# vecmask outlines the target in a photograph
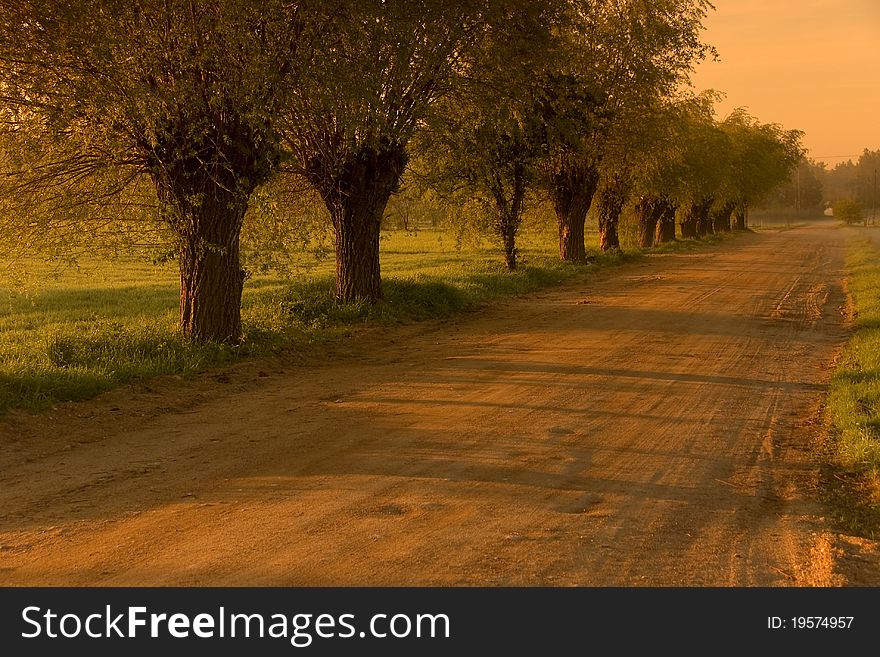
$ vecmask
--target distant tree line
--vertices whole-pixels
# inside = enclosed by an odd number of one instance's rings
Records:
[[[833,208],[839,204],[847,218],[858,220],[869,217],[872,211],[880,211],[880,150],[866,150],[855,160],[846,160],[830,168],[824,163],[805,158],[800,160],[788,179],[765,200],[766,207],[804,215],[819,215],[828,208]]]
[[[381,300],[380,225],[406,174],[443,202],[476,204],[503,250],[507,269],[517,268],[517,233],[528,206],[543,198],[553,205],[562,261],[585,262],[585,221],[594,205],[603,250],[619,249],[618,224],[626,207],[637,215],[641,247],[675,239],[677,222],[682,237],[693,238],[744,227],[746,212],[786,179],[802,156],[800,133],[760,122],[741,110],[720,122],[713,117],[713,96],[686,91],[692,65],[714,52],[699,36],[708,0],[261,0],[78,0],[20,0],[0,5],[0,218],[7,247],[63,251],[75,242],[98,245],[160,241],[180,266],[180,330],[196,341],[238,342],[241,338],[241,294],[247,275],[241,264],[242,232],[318,220],[306,199],[321,199],[333,238],[338,302]]]

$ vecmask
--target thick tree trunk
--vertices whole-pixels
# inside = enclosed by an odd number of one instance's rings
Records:
[[[380,208],[368,203],[357,203],[350,199],[346,202],[333,207],[331,213],[335,234],[336,280],[336,299],[341,302],[351,302],[362,300],[373,302],[382,298],[379,250],[380,225],[384,211],[384,205]]]
[[[695,224],[695,234],[697,238],[703,238],[712,232],[712,223],[709,216],[710,206],[706,203],[698,205]]]
[[[677,208],[666,199],[662,199],[657,226],[655,238],[656,244],[670,242],[675,240],[675,216]]]
[[[240,265],[240,231],[246,205],[230,200],[226,202],[204,204],[198,220],[189,222],[190,229],[181,240],[179,264],[180,274],[180,326],[184,336],[200,342],[212,341],[235,344],[241,340],[241,300],[245,275]]]
[[[698,209],[696,204],[690,204],[685,208],[680,225],[681,237],[684,239],[695,239],[697,236],[697,231]]]
[[[564,261],[576,263],[586,263],[585,232],[586,213],[576,209],[572,209],[567,211],[557,212],[560,258]]]
[[[721,208],[715,210],[712,214],[712,222],[714,233],[718,234],[724,232],[731,232],[731,216],[735,207],[732,203],[727,203]]]
[[[700,238],[706,236],[711,231],[711,222],[709,216],[712,200],[710,199],[706,199],[690,204],[687,208],[681,226],[682,238]]]
[[[180,328],[184,336],[198,342],[212,341],[236,345],[241,339],[241,300],[245,274],[240,264],[240,234],[251,191],[267,169],[260,169],[252,159],[242,159],[239,170],[234,171],[226,158],[206,149],[200,153],[205,159],[183,158],[155,166],[153,176],[158,196],[178,237],[180,294],[179,315]],[[225,160],[225,165],[216,165],[216,161]]]
[[[279,152],[273,141],[231,112],[216,116],[187,116],[178,123],[170,122],[157,131],[147,164],[163,213],[178,239],[180,288],[179,320],[183,336],[198,342],[216,341],[236,345],[241,339],[241,297],[246,274],[240,263],[240,235],[250,196],[254,189],[268,178],[277,167]],[[204,131],[195,131],[193,127],[202,125]]]
[[[586,261],[585,237],[585,223],[599,180],[598,169],[594,166],[580,166],[568,165],[561,166],[551,174],[552,186],[551,193],[557,218],[559,234],[559,250],[561,259],[569,262],[582,263]]]
[[[744,207],[741,206],[736,208],[733,214],[733,226],[735,230],[746,230],[746,211]]]
[[[663,200],[655,197],[641,197],[636,206],[636,211],[638,219],[638,238],[640,248],[646,249],[654,246],[656,236],[658,232],[658,226],[663,210]]]
[[[616,250],[620,248],[618,230],[619,220],[627,196],[619,183],[612,181],[601,189],[599,196],[598,218],[599,230],[599,246],[602,251]]]
[[[364,147],[351,155],[340,169],[328,170],[321,161],[314,162],[308,173],[310,180],[320,192],[330,213],[336,237],[336,299],[343,303],[362,301],[374,302],[382,299],[382,292],[379,253],[379,239],[381,223],[389,198],[397,189],[407,161],[406,149],[396,144],[385,144],[378,148]]]

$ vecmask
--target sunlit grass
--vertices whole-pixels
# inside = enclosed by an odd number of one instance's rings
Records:
[[[849,288],[855,307],[855,333],[843,353],[831,385],[828,408],[837,435],[836,446],[836,462],[845,468],[866,473],[875,479],[880,479],[880,254],[869,243],[863,242],[853,249],[847,263],[850,271]]]
[[[684,239],[678,238],[674,241],[659,244],[651,249],[650,253],[676,253],[692,251],[704,248],[708,245],[715,245],[736,237],[740,233],[734,232],[729,233],[711,234],[699,239]]]
[[[842,354],[832,381],[827,402],[827,414],[831,426],[830,459],[839,470],[837,479],[848,483],[847,488],[856,490],[861,499],[843,507],[843,518],[850,526],[864,531],[875,532],[878,527],[880,507],[880,254],[868,241],[858,243],[851,248],[847,263],[850,274],[848,281],[855,312],[855,332]]]
[[[520,265],[516,273],[505,272],[500,251],[491,241],[459,244],[449,231],[423,230],[415,232],[391,231],[383,233],[381,243],[384,302],[340,306],[334,301],[333,258],[318,260],[312,252],[294,256],[287,276],[271,273],[256,274],[246,282],[242,310],[244,341],[240,346],[197,345],[184,340],[177,331],[178,276],[175,264],[154,265],[143,259],[80,262],[77,268],[30,261],[22,282],[0,289],[0,412],[17,407],[40,409],[61,401],[86,399],[120,384],[162,374],[189,375],[245,357],[287,350],[307,351],[310,345],[338,338],[360,325],[404,323],[442,317],[500,297],[527,293],[560,282],[587,271],[638,257],[633,250],[611,255],[598,253],[596,233],[588,234],[587,242],[594,265],[588,269],[559,261],[555,231],[524,231],[519,239]],[[659,248],[663,251],[698,248],[698,243],[687,241]]]
[[[442,231],[384,232],[381,243],[386,302],[376,305],[338,306],[333,299],[333,263],[306,253],[296,257],[291,275],[257,274],[246,283],[242,309],[245,340],[241,346],[195,345],[183,339],[177,331],[178,279],[175,264],[153,265],[141,259],[81,262],[77,268],[28,261],[22,284],[0,288],[0,412],[12,407],[43,408],[59,401],[85,399],[121,383],[169,373],[188,375],[247,356],[287,349],[307,349],[310,343],[331,339],[359,324],[408,322],[442,316],[499,296],[523,293],[564,280],[581,270],[557,261],[553,236],[542,232],[522,235],[522,266],[514,275],[503,271],[498,251],[490,244],[457,246],[453,236]]]

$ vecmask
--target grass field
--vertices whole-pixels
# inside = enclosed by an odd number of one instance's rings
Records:
[[[303,350],[313,343],[337,339],[358,325],[406,323],[444,316],[502,296],[521,294],[556,284],[586,270],[558,260],[556,236],[552,231],[526,231],[519,237],[520,267],[514,274],[503,270],[501,253],[489,243],[461,246],[445,231],[426,230],[417,232],[387,231],[381,239],[384,303],[340,306],[334,302],[333,258],[318,259],[309,252],[296,257],[287,275],[258,274],[246,282],[242,309],[244,340],[240,346],[194,345],[177,333],[178,283],[175,263],[154,266],[145,259],[80,262],[76,268],[34,261],[28,264],[23,284],[0,288],[0,412],[19,407],[40,410],[57,402],[89,398],[120,384],[162,374],[190,375],[246,357],[286,350]],[[637,257],[635,249],[611,255],[598,253],[595,232],[586,238],[597,268]],[[725,238],[711,237],[701,241],[679,241],[656,248],[657,252],[697,249]]]
[[[244,343],[235,349],[218,345],[195,346],[181,338],[177,331],[178,284],[175,263],[158,266],[142,260],[81,262],[77,269],[36,262],[28,263],[24,284],[0,289],[0,412],[15,407],[42,409],[58,401],[85,399],[124,382],[161,374],[175,373],[188,375],[244,357],[278,350],[304,348],[311,342],[331,339],[364,322],[398,323],[441,316],[501,295],[522,293],[562,281],[580,270],[557,261],[553,235],[529,232],[522,237],[522,267],[513,275],[503,272],[500,255],[488,245],[457,248],[450,234],[434,231],[383,233],[382,263],[386,300],[384,304],[340,307],[333,302],[333,259],[317,260],[313,254],[301,254],[288,276],[257,275],[246,283],[243,304]]]
[[[836,479],[846,483],[846,487],[862,502],[849,510],[844,520],[859,529],[874,534],[880,527],[880,252],[866,240],[853,243],[847,262],[849,273],[849,291],[854,304],[855,318],[855,333],[843,352],[831,384],[827,405],[827,413],[831,428],[829,451],[830,460],[837,469]]]

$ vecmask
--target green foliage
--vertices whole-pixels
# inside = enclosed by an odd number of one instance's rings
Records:
[[[799,161],[787,180],[769,195],[759,206],[771,211],[790,213],[793,211],[802,214],[821,216],[825,208],[825,186],[828,173],[825,168],[824,163],[818,163],[805,157]]]
[[[622,249],[631,250],[635,250],[639,248],[638,237],[638,218],[632,205],[626,207],[620,216],[618,229],[620,244]]]
[[[489,31],[508,35],[521,29],[520,23],[539,24],[530,17],[548,4],[511,0],[500,3],[478,2],[463,3],[450,0],[422,0],[415,2],[383,2],[379,0],[348,0],[327,11],[342,18],[333,22],[333,37],[315,44],[314,67],[320,73],[302,81],[302,88],[290,98],[285,111],[284,138],[291,155],[291,166],[319,190],[326,201],[341,192],[353,167],[366,152],[382,153],[405,148],[433,105],[459,88],[462,80],[475,76],[474,62]]]
[[[628,170],[656,142],[652,122],[646,118],[660,99],[671,96],[694,62],[711,51],[699,38],[700,24],[710,4],[698,1],[670,0],[651,5],[629,0],[565,4],[550,33],[534,30],[526,55],[514,56],[518,42],[492,43],[477,61],[476,76],[480,83],[470,92],[452,98],[433,119],[434,130],[422,141],[424,153],[437,156],[428,158],[429,169],[456,190],[464,190],[485,205],[494,232],[510,244],[518,226],[519,208],[540,179],[550,194],[576,197],[589,180],[596,180],[600,161],[606,174],[618,181],[621,194],[629,187]],[[588,204],[580,201],[577,206],[584,211]]]
[[[474,225],[486,223],[505,248],[508,269],[516,266],[515,239],[528,201],[533,199],[532,189],[537,179],[540,159],[547,151],[547,130],[537,109],[540,88],[535,86],[536,68],[502,68],[505,73],[492,78],[488,75],[467,92],[438,106],[431,116],[431,130],[425,134],[418,145],[420,150],[433,156],[430,161],[423,159],[420,163],[427,166],[420,172],[422,178],[449,201],[463,205],[476,204],[481,210]],[[533,48],[530,54],[539,56],[543,51]]]
[[[732,174],[723,197],[743,207],[754,206],[787,180],[805,154],[801,144],[802,132],[794,130],[784,130],[779,124],[762,124],[740,109],[733,112],[719,127],[730,139],[729,157]]]
[[[301,14],[280,0],[256,4],[242,0],[140,0],[136,2],[89,0],[73,3],[35,0],[2,4],[0,8],[0,72],[4,90],[0,110],[0,163],[5,174],[1,191],[4,237],[58,251],[80,245],[83,235],[113,244],[174,239],[162,227],[180,232],[178,214],[205,201],[184,180],[206,174],[246,193],[272,173],[279,157],[278,139],[272,128],[276,111],[291,86],[290,77],[301,70],[295,57],[306,26]],[[127,241],[113,235],[119,232],[128,234]],[[152,184],[161,186],[158,198]]]
[[[180,259],[181,331],[193,340],[238,342],[241,336],[240,305],[242,272],[239,249],[241,228],[252,192],[276,173],[283,155],[277,125],[286,97],[301,86],[299,75],[311,70],[299,51],[314,35],[316,12],[303,11],[308,4],[269,0],[258,4],[244,0],[86,0],[74,3],[34,0],[0,4],[0,145],[3,170],[0,179],[0,210],[6,229],[0,235],[19,249],[27,236],[43,247],[80,230],[90,235],[108,224],[112,229],[127,220],[136,233],[142,224],[171,239]]]
[[[867,208],[880,207],[880,150],[865,149],[856,162],[849,160],[837,164],[832,170],[821,170],[821,178],[825,193],[824,198],[826,203],[842,198],[850,198],[861,203]]]
[[[834,217],[848,224],[860,223],[863,219],[863,205],[857,201],[850,199],[841,199],[834,203],[833,207]]]
[[[255,190],[251,199],[241,233],[242,264],[248,271],[264,273],[271,271],[287,274],[296,266],[295,260],[305,252],[311,252],[318,260],[330,257],[333,252],[333,237],[326,208],[317,195],[310,190],[298,187],[290,175],[279,175]]]
[[[635,158],[639,163],[631,172],[637,193],[665,197],[684,208],[708,205],[716,211],[728,211],[732,208],[745,209],[756,204],[786,181],[803,156],[800,131],[787,131],[777,124],[762,124],[740,108],[721,122],[715,121],[714,110],[717,94],[708,92],[699,96],[678,98],[675,102],[658,104],[647,118],[650,123],[642,143],[646,145],[644,157],[637,148]]]
[[[383,229],[393,229],[411,231],[417,231],[421,229],[437,229],[447,224],[448,216],[448,209],[441,198],[420,178],[416,178],[413,174],[413,169],[418,169],[419,165],[415,163],[404,177],[399,192],[389,199],[382,225]]]
[[[724,159],[730,150],[728,139],[724,132],[720,130],[713,117],[713,95],[705,95],[688,104],[683,115],[684,121],[680,134],[683,143],[679,146],[682,153],[680,170],[684,173],[675,185],[673,197],[683,204],[696,204],[714,196],[725,183],[728,166]]]
[[[560,223],[580,222],[601,177],[600,190],[614,190],[618,202],[626,198],[634,186],[639,186],[635,179],[653,177],[651,158],[648,154],[660,151],[651,128],[659,106],[676,95],[694,63],[715,52],[700,39],[702,21],[712,4],[698,0],[673,0],[647,4],[636,0],[623,2],[571,3],[575,15],[568,30],[561,30],[563,62],[556,74],[547,78],[548,119],[548,153],[544,165],[546,187],[561,209]],[[665,197],[666,191],[656,190],[651,193]]]

